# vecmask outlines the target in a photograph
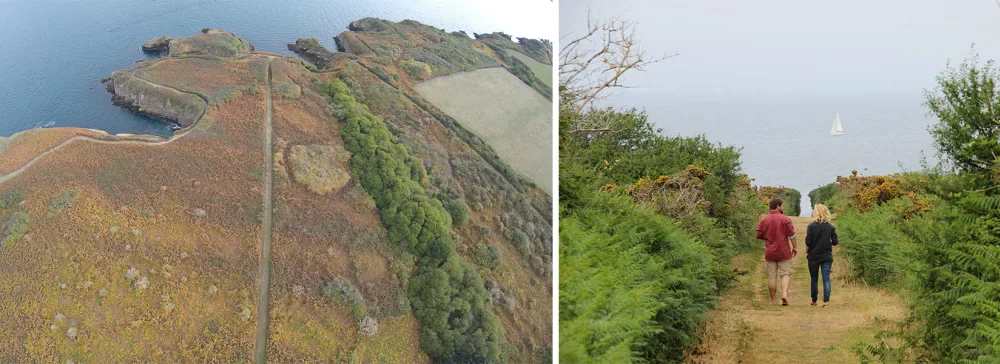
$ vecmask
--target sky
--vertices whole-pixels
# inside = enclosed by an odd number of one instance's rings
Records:
[[[1000,59],[1000,5],[994,0],[930,1],[774,1],[693,1],[567,0],[560,3],[559,36],[564,42],[585,31],[588,11],[598,20],[620,15],[625,19],[637,20],[641,42],[650,55],[680,53],[677,57],[650,66],[646,72],[627,75],[624,83],[637,87],[626,92],[680,92],[688,94],[708,93],[851,94],[875,93],[912,94],[934,85],[934,77],[942,71],[949,60],[957,63],[969,55],[972,42],[981,59]]]

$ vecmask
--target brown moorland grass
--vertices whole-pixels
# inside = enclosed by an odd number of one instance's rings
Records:
[[[402,259],[402,248],[390,247],[371,197],[352,179],[345,187],[321,196],[293,179],[275,178],[275,229],[272,261],[271,322],[268,358],[280,362],[321,361],[333,358],[341,361],[373,354],[359,352],[362,341],[381,340],[386,335],[393,335],[391,340],[419,343],[418,330],[403,330],[382,324],[387,319],[412,317],[405,295],[405,287],[390,267],[390,261]],[[275,144],[275,152],[290,156],[293,146],[322,144],[342,149],[343,142],[339,134],[339,123],[324,113],[326,101],[309,89],[311,77],[300,64],[277,58],[274,62],[275,77],[304,86],[304,96],[297,100],[275,100],[273,122],[275,137],[283,142]],[[367,314],[379,320],[379,334],[366,338],[360,334],[359,322],[348,305],[326,294],[326,285],[335,279],[348,280],[361,294]],[[413,358],[422,356],[418,345],[396,346],[394,357]],[[338,169],[351,172],[349,160],[330,160]]]
[[[244,309],[254,310],[256,251],[260,238],[257,226],[246,219],[241,210],[260,201],[260,186],[250,171],[264,159],[255,135],[262,124],[244,111],[262,105],[262,99],[243,97],[209,112],[217,122],[229,125],[227,138],[202,136],[182,139],[162,146],[108,145],[77,141],[40,159],[35,165],[0,186],[0,191],[25,190],[28,197],[21,209],[33,218],[28,236],[0,252],[0,269],[4,278],[0,292],[7,299],[0,301],[0,356],[6,360],[89,361],[180,361],[196,359],[215,361],[247,361],[253,344],[253,320],[240,316]],[[60,213],[49,208],[50,198],[64,191],[77,191],[77,201]],[[139,291],[124,274],[134,266],[149,286]],[[191,212],[198,207],[208,214],[197,218]],[[77,328],[77,339],[67,337],[69,328]]]
[[[791,217],[800,240],[800,254],[793,259],[794,267],[789,293],[789,306],[771,305],[761,250],[740,255],[734,259],[733,267],[750,272],[740,278],[737,284],[724,294],[720,306],[713,311],[707,322],[701,345],[689,356],[689,361],[695,363],[749,363],[762,362],[815,363],[853,363],[859,360],[852,352],[854,343],[870,340],[881,327],[875,320],[901,320],[906,314],[905,303],[898,294],[870,287],[862,283],[849,280],[849,263],[840,253],[840,247],[834,247],[834,261],[831,274],[832,293],[829,307],[811,306],[809,277],[802,239],[810,219],[806,217]],[[822,281],[820,280],[820,303],[822,300]]]
[[[11,173],[19,168],[46,150],[58,145],[76,135],[87,132],[85,130],[68,128],[53,128],[51,129],[34,129],[23,131],[13,135],[0,143],[0,152],[4,156],[0,161],[0,175]]]
[[[139,70],[135,75],[156,83],[172,87],[183,91],[195,93],[204,97],[214,104],[233,98],[239,91],[251,89],[258,82],[251,67],[252,63],[257,61],[258,56],[242,60],[211,59],[195,58],[172,58],[159,60],[152,64]],[[197,73],[200,77],[189,77],[193,73]]]

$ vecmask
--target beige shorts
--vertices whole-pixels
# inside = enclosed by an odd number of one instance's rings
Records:
[[[782,277],[791,275],[793,270],[792,267],[792,259],[781,261],[766,261],[766,266],[765,266],[768,278],[773,278],[779,275]]]

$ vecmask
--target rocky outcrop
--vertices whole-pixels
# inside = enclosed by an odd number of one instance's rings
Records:
[[[131,71],[116,71],[112,75],[107,87],[108,92],[112,93],[112,104],[135,111],[153,118],[175,123],[184,128],[193,125],[206,111],[207,105],[205,101],[197,95],[181,92],[174,89],[152,83],[132,75]]]
[[[388,23],[380,19],[369,17],[354,21],[349,24],[348,28],[350,31],[367,32],[395,31],[396,29]]]
[[[342,52],[351,53],[358,55],[373,53],[371,49],[367,46],[354,34],[350,32],[342,32],[334,38],[338,47],[338,51]]]
[[[147,52],[157,52],[161,51],[168,50],[170,42],[174,39],[168,36],[161,36],[146,41],[142,44],[141,49]]]
[[[206,29],[194,36],[187,38],[180,38],[173,40],[169,43],[169,56],[202,55],[231,58],[245,56],[254,51],[253,45],[230,32],[224,30],[210,29]]]
[[[318,40],[314,38],[300,38],[293,44],[287,44],[288,49],[298,54],[308,61],[314,64],[321,69],[325,68],[333,58],[334,53],[319,44]]]

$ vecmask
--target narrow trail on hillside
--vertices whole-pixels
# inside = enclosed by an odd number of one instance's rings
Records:
[[[207,112],[209,103],[206,98],[198,94],[177,89],[173,87],[159,84],[153,82],[137,76],[134,77],[155,87],[160,87],[165,88],[199,97],[206,104],[202,112],[194,123],[186,128],[182,132],[175,134],[170,138],[166,138],[149,135],[122,135],[116,136],[108,135],[109,138],[117,138],[112,140],[102,139],[84,135],[76,135],[57,145],[44,151],[26,163],[20,168],[7,174],[0,175],[0,185],[20,174],[45,156],[76,141],[83,141],[101,144],[108,144],[125,145],[129,144],[140,145],[163,145],[171,143],[182,138],[194,130]],[[102,131],[96,130],[91,130],[95,132],[102,133]]]
[[[758,363],[773,362],[796,363],[853,363],[858,361],[851,350],[855,343],[869,340],[879,328],[874,319],[901,320],[906,312],[906,306],[898,293],[873,288],[849,278],[849,263],[840,252],[841,247],[835,247],[831,278],[832,292],[829,307],[811,306],[810,281],[804,242],[807,224],[812,220],[806,217],[791,217],[795,226],[800,254],[793,258],[794,268],[788,296],[789,306],[770,305],[762,249],[735,257],[732,267],[746,272],[723,296],[719,306],[711,312],[700,347],[689,359],[695,363]],[[822,304],[822,279],[819,278],[819,303]],[[780,302],[780,280],[777,294]],[[851,242],[841,241],[841,246]]]
[[[272,149],[272,99],[271,90],[272,82],[271,57],[268,61],[266,83],[266,120],[264,148],[266,162],[264,176],[265,189],[263,199],[263,233],[260,260],[258,313],[255,356],[255,363],[264,363],[266,358],[267,341],[269,317],[269,293],[271,270],[272,218],[273,203],[272,199],[274,155]]]

